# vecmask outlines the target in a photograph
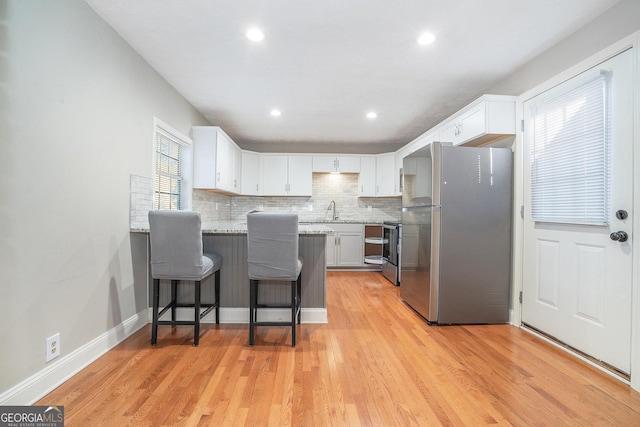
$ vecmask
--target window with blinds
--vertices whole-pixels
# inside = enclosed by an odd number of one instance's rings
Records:
[[[608,75],[602,74],[597,77],[552,98],[547,99],[532,106],[531,178],[531,211],[533,221],[593,225],[604,225],[608,224],[609,200],[609,168],[610,138],[609,107],[607,91],[608,85]]]
[[[179,210],[183,208],[182,193],[183,195],[184,167],[185,145],[180,140],[164,130],[160,127],[156,127],[156,165],[153,210]]]

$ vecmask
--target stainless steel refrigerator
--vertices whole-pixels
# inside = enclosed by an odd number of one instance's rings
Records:
[[[403,169],[401,268],[400,297],[431,324],[467,324],[506,323],[509,319],[511,262],[512,170],[512,152],[509,148],[462,147],[435,142],[404,158]]]

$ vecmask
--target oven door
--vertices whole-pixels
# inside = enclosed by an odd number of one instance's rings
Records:
[[[399,285],[398,266],[398,241],[399,235],[397,226],[393,225],[383,224],[383,235],[384,241],[383,245],[382,268],[382,272],[385,278],[387,278],[392,284],[397,286]]]
[[[383,224],[383,236],[384,240],[383,249],[383,260],[396,266],[398,265],[398,227],[395,225],[391,225]]]

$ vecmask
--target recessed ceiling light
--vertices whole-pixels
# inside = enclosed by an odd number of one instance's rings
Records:
[[[377,113],[373,111],[366,113],[366,117],[369,119],[373,119],[377,118]]]
[[[252,28],[247,31],[246,36],[249,40],[254,41],[260,41],[264,39],[264,34],[260,29],[256,28]]]
[[[272,109],[270,113],[270,115],[274,117],[278,117],[281,116],[281,111],[277,109]]]
[[[426,32],[420,35],[417,40],[417,43],[421,45],[427,45],[433,43],[435,40],[435,36],[431,33]]]

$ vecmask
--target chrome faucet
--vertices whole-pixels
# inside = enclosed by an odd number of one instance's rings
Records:
[[[336,211],[336,206],[335,201],[332,200],[330,203],[329,208],[328,206],[327,210],[332,210],[333,213],[332,218],[334,220],[338,219],[338,215]]]

